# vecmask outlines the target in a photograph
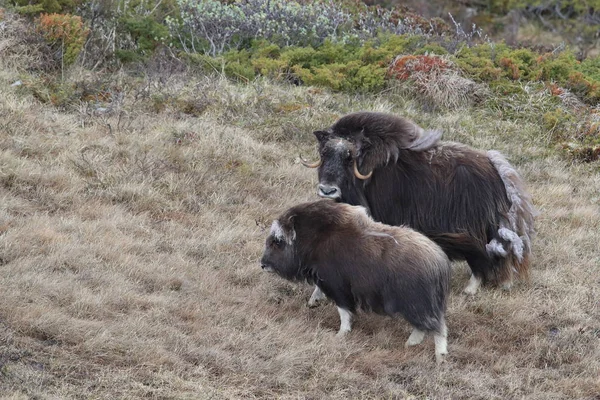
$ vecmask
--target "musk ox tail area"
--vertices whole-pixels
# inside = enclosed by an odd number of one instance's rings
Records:
[[[468,233],[449,233],[429,232],[425,231],[424,234],[438,245],[451,260],[456,259],[468,258],[469,255],[476,255],[481,252],[482,244],[474,237]]]
[[[534,224],[534,218],[539,214],[533,205],[531,197],[525,190],[524,185],[518,173],[509,163],[502,154],[496,151],[488,151],[487,155],[497,171],[505,187],[507,197],[510,203],[510,208],[506,216],[502,217],[498,228],[492,240],[486,244],[486,250],[489,256],[494,260],[495,272],[499,281],[511,281],[515,273],[522,278],[527,278],[529,273],[529,260],[531,252],[531,242],[535,235]]]

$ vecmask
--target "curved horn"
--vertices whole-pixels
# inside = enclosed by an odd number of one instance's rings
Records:
[[[373,171],[366,175],[362,175],[358,170],[357,163],[355,159],[354,162],[354,173],[357,178],[363,180],[369,179],[372,176],[373,172]]]
[[[320,166],[322,161],[321,160],[321,159],[313,163],[310,163],[306,160],[300,155],[299,156],[300,160],[302,164],[303,165],[308,168],[316,168]]]

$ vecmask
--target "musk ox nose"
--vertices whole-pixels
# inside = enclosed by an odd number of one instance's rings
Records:
[[[261,267],[264,271],[269,272],[274,272],[274,268],[272,266],[262,263],[261,262]]]
[[[329,198],[336,198],[340,197],[340,191],[338,187],[329,185],[322,184],[318,184],[318,194],[320,197]]]

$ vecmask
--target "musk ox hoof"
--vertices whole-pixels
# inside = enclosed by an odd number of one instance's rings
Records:
[[[434,333],[435,350],[436,360],[436,364],[440,364],[445,361],[446,355],[448,354],[447,345],[447,327],[444,323],[439,333]]]
[[[335,336],[338,339],[343,339],[347,336],[350,331],[351,330],[341,330],[337,332]]]
[[[501,287],[504,291],[511,291],[513,286],[513,282],[511,281],[506,281],[508,282],[504,282]]]
[[[477,289],[465,288],[462,293],[468,296],[473,296],[477,294]]]
[[[309,308],[313,308],[318,306],[323,303],[326,299],[326,295],[317,287],[315,287],[315,289],[312,294],[309,300],[308,301],[307,305]]]
[[[444,353],[440,354],[436,354],[436,364],[439,365],[445,363],[447,360],[447,354],[449,353]]]
[[[315,308],[325,303],[325,299],[313,299],[312,297],[308,300],[307,305],[307,307],[311,308]]]
[[[411,334],[405,344],[405,348],[406,348],[420,344],[421,344],[424,339],[425,335],[425,332],[415,329],[414,328]]]
[[[471,277],[468,284],[462,292],[468,295],[475,295],[477,292],[481,284],[481,279],[475,276],[476,275],[471,275]]]

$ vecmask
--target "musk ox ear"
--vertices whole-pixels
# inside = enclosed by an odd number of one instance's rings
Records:
[[[296,232],[294,224],[295,220],[295,215],[291,215],[288,219],[289,226],[290,228],[288,232],[290,243],[294,241],[296,238]]]
[[[290,244],[296,239],[295,222],[296,214],[290,214],[283,222],[283,223],[288,244]]]
[[[368,137],[365,136],[361,134],[356,140],[355,142],[356,150],[356,154],[358,158],[362,161],[362,159],[372,146],[371,142]]]
[[[330,132],[321,130],[317,130],[319,131],[314,131],[313,133],[316,137],[319,142],[321,143],[325,141],[329,138],[330,134]]]

